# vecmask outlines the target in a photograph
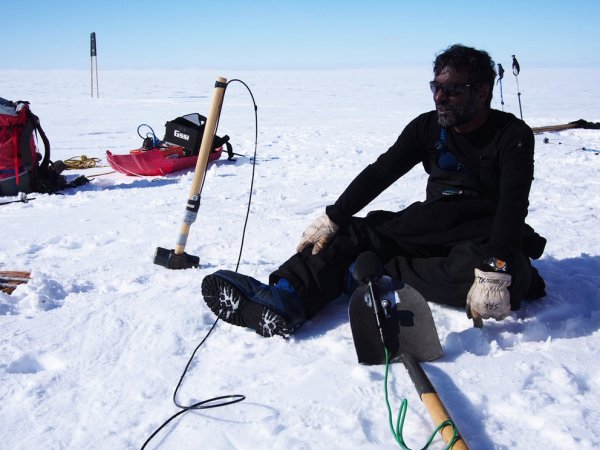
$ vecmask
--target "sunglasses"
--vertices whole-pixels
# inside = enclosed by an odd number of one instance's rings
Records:
[[[440,90],[447,96],[457,96],[463,93],[467,87],[471,87],[474,85],[472,84],[454,83],[450,82],[444,83],[440,83],[436,81],[430,81],[429,84],[431,90],[434,95]]]

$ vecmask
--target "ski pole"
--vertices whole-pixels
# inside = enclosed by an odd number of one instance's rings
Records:
[[[499,62],[498,67],[498,80],[497,82],[499,85],[500,90],[501,106],[502,111],[504,111],[504,102],[503,98],[502,81],[504,74],[504,70],[501,64]]]
[[[521,95],[518,80],[518,75],[520,71],[520,66],[515,56],[516,55],[512,55],[512,67],[513,73],[515,76],[517,84],[518,98],[520,113],[520,117],[522,121],[523,119],[522,109],[521,102]]]

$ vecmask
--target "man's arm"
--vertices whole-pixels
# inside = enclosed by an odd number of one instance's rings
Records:
[[[530,128],[520,123],[512,133],[505,133],[504,137],[500,139],[499,166],[499,195],[498,204],[491,236],[491,242],[500,254],[492,255],[503,259],[510,258],[510,254],[521,250],[524,224],[528,211],[529,200],[528,199],[534,174],[534,137]]]
[[[531,129],[523,124],[519,124],[514,131],[504,134],[499,143],[499,198],[489,248],[490,254],[474,271],[474,281],[467,297],[467,315],[474,318],[477,327],[482,325],[481,318],[493,318],[499,321],[509,316],[511,309],[518,309],[519,305],[511,301],[510,294],[508,289],[512,282],[511,268],[512,264],[511,257],[521,251],[525,218],[527,214],[529,192],[533,180],[534,158],[534,138]]]
[[[330,242],[338,231],[340,226],[345,225],[351,217],[367,205],[394,182],[422,160],[424,135],[423,130],[428,116],[424,114],[412,121],[403,131],[393,146],[391,147],[374,162],[365,168],[350,184],[334,204],[326,207],[326,213],[318,218],[304,231],[297,249],[299,253],[312,246],[312,254],[316,254]]]
[[[326,207],[326,213],[337,225],[342,225],[371,202],[394,182],[423,160],[425,115],[421,115],[408,124],[395,143],[373,163],[366,167],[349,185],[334,204]]]

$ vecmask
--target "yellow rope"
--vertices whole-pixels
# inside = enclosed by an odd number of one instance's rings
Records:
[[[67,169],[67,170],[82,169],[86,169],[98,167],[104,167],[98,165],[102,159],[93,157],[91,158],[84,155],[79,156],[81,157],[73,157],[63,161]]]

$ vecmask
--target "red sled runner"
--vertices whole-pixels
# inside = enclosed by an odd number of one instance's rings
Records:
[[[163,175],[177,171],[195,167],[198,156],[185,156],[185,151],[184,147],[178,146],[163,147],[165,148],[139,149],[130,151],[130,154],[120,155],[116,155],[107,150],[106,155],[108,161],[112,168],[117,171],[126,175],[141,176],[152,176]],[[209,153],[209,162],[220,158],[222,151],[222,146]]]
[[[151,128],[145,124],[138,126],[138,135],[143,138],[143,143],[141,148],[133,150],[128,154],[122,155],[116,155],[107,150],[106,155],[109,163],[114,170],[127,175],[140,176],[158,176],[181,170],[195,167],[207,118],[197,113],[179,117],[166,123],[166,133],[163,141],[159,141]],[[227,147],[228,160],[233,160],[233,154],[228,135],[221,137],[215,135],[208,161],[214,161],[221,157],[223,146]],[[147,126],[151,131],[145,138],[141,136],[140,131],[141,126]]]

